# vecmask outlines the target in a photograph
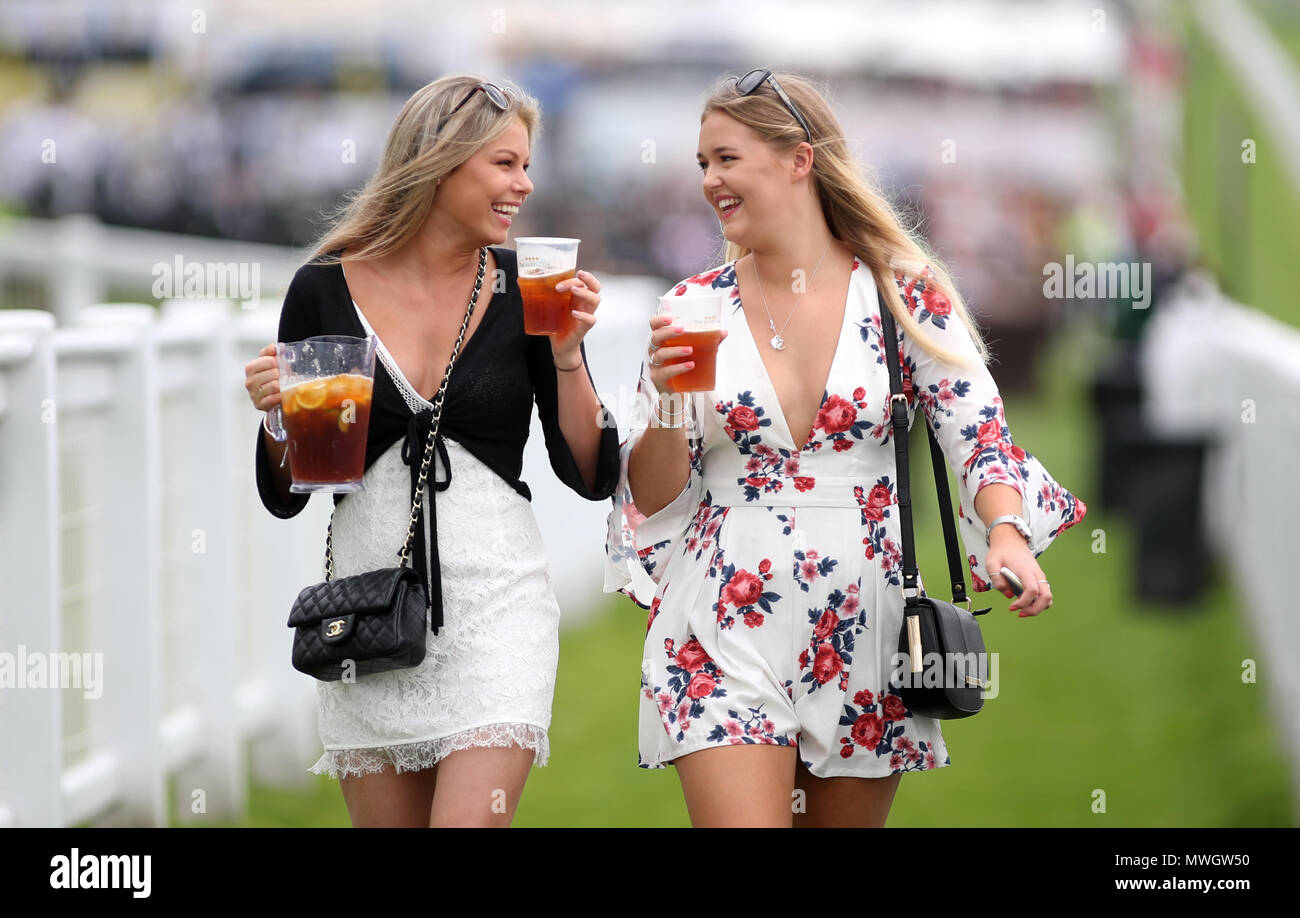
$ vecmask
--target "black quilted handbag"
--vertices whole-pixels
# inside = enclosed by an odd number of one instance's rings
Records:
[[[406,565],[318,583],[302,590],[292,608],[288,623],[295,631],[291,660],[296,669],[325,681],[337,681],[349,674],[364,675],[418,664],[424,660],[427,600],[418,574]]]
[[[419,665],[426,656],[426,631],[432,627],[431,600],[441,601],[441,597],[426,597],[419,575],[408,566],[416,527],[420,524],[425,485],[434,450],[448,382],[481,289],[486,263],[486,249],[480,249],[478,274],[460,331],[433,406],[432,420],[412,504],[408,530],[397,567],[375,570],[334,580],[332,545],[332,517],[327,534],[326,558],[327,580],[301,590],[292,607],[287,625],[294,630],[292,665],[298,670],[326,682]]]
[[[909,429],[906,401],[902,385],[893,315],[878,292],[891,394],[890,411],[897,465],[897,485],[901,538],[904,614],[891,683],[908,709],[917,715],[939,719],[956,719],[976,714],[982,709],[989,668],[983,637],[975,617],[991,609],[970,610],[953,514],[945,460],[931,427],[926,423],[946,548],[953,599],[952,603],[930,597],[919,587],[911,510],[907,441]]]

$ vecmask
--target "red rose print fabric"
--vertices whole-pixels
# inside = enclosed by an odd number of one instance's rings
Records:
[[[855,261],[835,354],[807,443],[795,443],[764,363],[783,358],[749,330],[733,263],[684,280],[668,292],[683,295],[694,285],[723,291],[730,299],[723,312],[728,335],[719,349],[715,391],[693,393],[688,400],[689,480],[675,500],[648,517],[638,512],[627,484],[627,457],[644,432],[657,397],[644,364],[623,456],[623,478],[613,500],[607,543],[606,590],[620,590],[649,610],[641,675],[638,754],[642,767],[662,767],[681,755],[718,745],[792,745],[813,775],[875,777],[951,764],[939,723],[908,711],[891,677],[903,606],[895,463],[888,407],[889,389],[874,276]],[[986,529],[972,506],[979,489],[997,481],[1018,490],[1036,554],[1085,516],[1085,504],[1057,483],[1032,454],[1013,441],[995,382],[977,358],[971,337],[947,298],[929,284],[928,268],[913,276],[895,275],[892,296],[934,344],[972,359],[966,367],[941,363],[899,327],[898,349],[912,422],[930,423],[958,482],[959,526],[975,592],[990,589],[984,561]]]

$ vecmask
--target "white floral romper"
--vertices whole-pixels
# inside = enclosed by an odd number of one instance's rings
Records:
[[[671,291],[681,295],[692,283],[730,292],[723,320],[729,334],[718,350],[716,390],[691,394],[688,404],[698,435],[690,440],[691,475],[675,501],[648,518],[637,512],[626,484],[627,456],[644,431],[657,395],[643,362],[634,418],[622,451],[623,471],[608,524],[606,591],[621,590],[650,611],[640,680],[639,765],[660,768],[679,756],[724,744],[792,744],[813,776],[879,777],[951,764],[938,720],[914,715],[889,683],[903,609],[895,468],[879,310],[873,275],[855,259],[844,317],[823,400],[807,444],[794,445],[740,302],[734,263],[685,280]],[[959,522],[976,592],[991,589],[983,563],[987,530],[972,505],[980,487],[998,481],[1019,490],[1035,556],[1085,515],[1086,505],[1057,484],[1038,461],[1012,442],[995,382],[977,358],[971,337],[942,294],[926,288],[927,268],[913,277],[897,275],[897,294],[934,343],[975,360],[973,370],[939,363],[897,328],[910,421],[919,401],[959,482]]]

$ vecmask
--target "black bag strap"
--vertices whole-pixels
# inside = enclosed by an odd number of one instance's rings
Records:
[[[897,467],[897,489],[901,537],[903,588],[906,604],[912,607],[919,599],[918,576],[911,508],[908,444],[909,425],[906,398],[903,390],[894,319],[882,292],[877,288],[887,366],[890,382],[890,412]],[[961,552],[959,548],[948,481],[946,460],[927,419],[926,425],[947,555],[953,603],[968,603]]]

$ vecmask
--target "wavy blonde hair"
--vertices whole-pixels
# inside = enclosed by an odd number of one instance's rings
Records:
[[[844,133],[829,104],[826,91],[807,78],[791,73],[773,72],[776,79],[809,124],[814,152],[812,180],[829,231],[871,270],[899,327],[938,361],[968,367],[970,360],[932,342],[893,292],[896,288],[895,271],[946,296],[954,315],[967,327],[981,362],[989,361],[988,347],[945,268],[916,231],[905,228],[895,210],[851,156]],[[753,129],[778,151],[785,154],[807,139],[802,127],[767,82],[754,93],[743,97],[737,89],[735,76],[722,76],[711,89],[701,116],[701,122],[712,112],[720,112]],[[724,263],[735,261],[751,251],[728,241],[721,256]],[[922,282],[919,275],[927,265],[930,270]]]
[[[455,75],[438,79],[417,90],[405,103],[390,130],[380,162],[367,183],[351,195],[331,217],[331,224],[314,245],[310,262],[328,264],[340,261],[332,252],[350,248],[349,260],[372,259],[402,248],[421,228],[434,201],[436,183],[485,145],[500,137],[518,118],[528,131],[530,145],[541,132],[541,108],[535,99],[508,81],[495,81],[505,94],[510,108],[503,112],[487,99],[485,92],[477,92],[453,115],[449,115],[483,79],[472,75]]]

